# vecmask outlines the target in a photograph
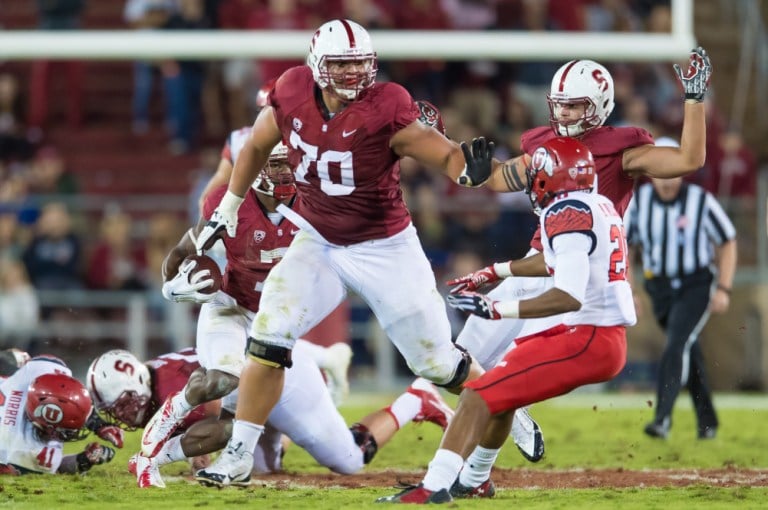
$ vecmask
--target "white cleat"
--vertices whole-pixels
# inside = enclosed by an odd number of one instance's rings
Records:
[[[512,424],[512,429],[510,435],[513,439],[521,454],[529,461],[534,463],[540,461],[544,455],[545,449],[543,434],[540,428],[530,415],[527,406],[516,410]]]
[[[155,487],[164,488],[166,487],[164,481],[161,476],[159,470],[159,465],[156,458],[152,458],[143,456],[138,456],[136,460],[136,468],[137,484],[139,488]]]
[[[328,380],[328,386],[334,404],[338,407],[345,401],[349,394],[349,387],[348,372],[353,353],[349,345],[345,343],[341,342],[332,345],[327,348],[327,365],[322,368]]]
[[[217,459],[208,467],[197,471],[195,478],[202,485],[211,487],[240,486],[246,486],[250,484],[251,471],[253,467],[253,452],[245,451],[241,442],[236,445],[230,443],[221,453]]]
[[[141,446],[141,454],[147,457],[153,457],[157,455],[164,445],[183,421],[187,414],[183,410],[176,408],[173,403],[173,399],[179,392],[174,392],[168,396],[160,409],[154,414],[145,427],[142,437]]]

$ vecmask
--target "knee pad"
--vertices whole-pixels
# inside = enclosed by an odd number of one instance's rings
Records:
[[[247,342],[246,351],[247,356],[257,362],[275,368],[292,368],[291,350],[287,348],[273,345],[265,343],[255,338],[249,337]]]
[[[358,423],[356,423],[349,427],[355,442],[360,448],[363,453],[363,460],[364,464],[368,464],[374,457],[378,450],[377,444],[373,436],[365,425]]]
[[[463,384],[466,379],[468,378],[472,361],[472,358],[465,348],[457,344],[454,344],[457,349],[461,352],[461,358],[455,370],[452,378],[448,382],[440,384],[438,383],[433,383],[437,386],[447,388],[453,388],[458,387]]]

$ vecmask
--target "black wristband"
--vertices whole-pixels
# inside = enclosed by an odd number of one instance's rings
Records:
[[[76,455],[76,461],[77,469],[78,473],[83,473],[88,471],[92,466],[92,464],[88,458],[85,452],[82,452]]]
[[[732,289],[727,287],[723,285],[718,283],[716,287],[719,290],[721,290],[729,295],[732,293]]]

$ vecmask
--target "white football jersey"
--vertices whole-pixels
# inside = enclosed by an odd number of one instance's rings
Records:
[[[612,202],[602,195],[583,192],[570,192],[559,196],[542,211],[540,219],[545,261],[551,273],[555,275],[555,286],[563,289],[586,278],[586,288],[581,284],[583,295],[575,297],[583,303],[581,309],[564,315],[562,322],[567,325],[588,324],[598,326],[633,325],[637,321],[631,289],[626,276],[628,260],[628,254],[622,218],[616,211]],[[568,253],[582,255],[587,252],[588,267],[568,268],[568,272],[558,273],[556,251],[563,261],[574,260],[576,256],[568,258]]]
[[[27,388],[38,377],[45,374],[58,373],[71,376],[71,370],[59,362],[41,357],[33,359],[0,384],[0,415],[3,419],[0,423],[0,464],[10,464],[27,471],[47,473],[57,473],[63,457],[63,444],[59,441],[42,441],[37,437],[33,424],[26,418],[25,407],[27,400]]]

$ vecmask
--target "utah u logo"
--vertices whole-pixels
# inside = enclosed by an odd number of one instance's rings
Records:
[[[62,421],[63,417],[63,412],[59,406],[55,404],[51,403],[47,403],[39,406],[35,409],[34,414],[35,417],[41,417],[47,422],[51,424],[57,424]]]

